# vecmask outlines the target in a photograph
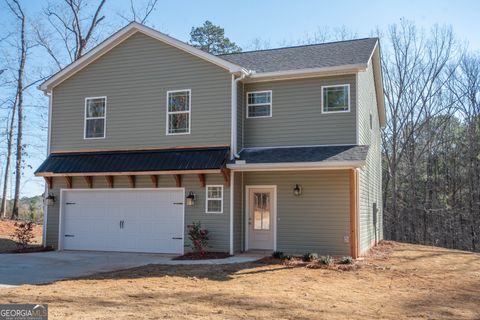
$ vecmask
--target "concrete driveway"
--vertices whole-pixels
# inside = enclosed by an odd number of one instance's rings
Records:
[[[0,288],[25,284],[41,284],[53,282],[59,280],[89,275],[97,273],[124,269],[151,264],[167,264],[171,265],[188,264],[217,264],[238,263],[254,261],[262,257],[257,254],[242,254],[225,259],[211,260],[181,261],[171,259],[177,255],[128,253],[106,252],[71,251],[53,251],[49,252],[45,252],[21,254],[0,254]]]

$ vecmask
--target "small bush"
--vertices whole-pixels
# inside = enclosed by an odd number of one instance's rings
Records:
[[[195,252],[199,252],[202,254],[206,253],[205,252],[206,247],[208,246],[208,242],[209,238],[208,236],[209,232],[207,229],[203,229],[201,228],[201,224],[202,223],[198,222],[197,223],[193,222],[193,223],[187,226],[188,230],[188,234],[189,238],[192,243],[193,248]]]
[[[306,262],[311,262],[309,261],[317,260],[319,257],[317,253],[307,253],[303,255],[302,260]]]
[[[326,265],[331,265],[333,262],[333,260],[331,256],[327,255],[328,256],[321,256],[319,260],[321,264]]]
[[[294,257],[291,255],[285,255],[284,258],[284,260],[292,260]]]
[[[353,258],[350,256],[345,256],[341,258],[340,263],[343,264],[353,264]]]
[[[32,239],[34,238],[33,231],[34,223],[30,221],[29,222],[25,221],[21,221],[23,222],[16,222],[14,223],[15,229],[12,238],[15,242],[16,241],[18,246],[23,249],[27,248],[30,244]]]
[[[285,257],[284,253],[281,251],[274,251],[272,255],[273,258],[278,259],[284,259]]]

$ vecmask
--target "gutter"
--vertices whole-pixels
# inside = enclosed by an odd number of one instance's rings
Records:
[[[331,170],[336,169],[343,169],[360,168],[366,165],[366,160],[353,160],[351,161],[329,161],[307,162],[299,162],[277,163],[254,163],[250,164],[242,163],[237,163],[227,164],[227,168],[232,170],[239,171],[266,171],[270,170],[281,171],[309,170],[318,170],[327,169]]]

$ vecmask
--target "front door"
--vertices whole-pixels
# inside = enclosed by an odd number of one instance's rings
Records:
[[[249,200],[248,220],[249,228],[249,241],[248,245],[249,249],[274,250],[274,235],[275,219],[274,221],[275,214],[274,197],[275,195],[274,188],[258,188],[249,188],[248,194]]]

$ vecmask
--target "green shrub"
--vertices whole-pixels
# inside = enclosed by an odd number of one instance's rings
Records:
[[[208,243],[209,237],[208,238],[209,231],[205,229],[202,229],[201,224],[200,222],[193,222],[192,224],[188,225],[187,224],[188,231],[188,235],[193,247],[194,251],[197,252],[201,253],[202,255],[205,253],[205,249],[208,247]]]
[[[331,256],[327,255],[328,256],[321,256],[319,260],[321,264],[326,265],[331,265],[333,262],[333,260]]]
[[[272,255],[273,258],[278,259],[284,259],[285,257],[284,253],[281,251],[274,251]]]
[[[340,263],[343,264],[353,264],[353,258],[350,256],[345,256],[341,258]]]
[[[317,253],[307,253],[303,255],[302,260],[306,262],[311,262],[309,261],[317,260],[319,257]]]

